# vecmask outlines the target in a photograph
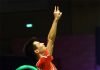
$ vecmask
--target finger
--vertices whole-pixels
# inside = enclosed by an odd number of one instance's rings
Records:
[[[59,6],[57,6],[57,12],[59,10]]]
[[[59,14],[62,15],[62,12]]]
[[[56,10],[56,5],[54,11],[55,13]]]
[[[59,7],[58,5],[57,8],[57,12],[60,12]]]
[[[62,13],[61,11],[59,14],[59,18],[62,14]]]
[[[56,7],[56,12],[57,10],[57,5]]]

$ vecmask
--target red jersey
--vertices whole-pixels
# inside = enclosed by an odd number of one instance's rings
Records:
[[[49,55],[48,50],[46,50],[44,54],[46,54],[44,56],[40,58],[38,62],[37,61],[36,65],[40,70],[57,70],[55,66],[52,62],[53,58],[53,56]]]

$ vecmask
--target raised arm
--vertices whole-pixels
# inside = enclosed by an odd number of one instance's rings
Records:
[[[55,5],[54,14],[54,18],[50,31],[48,35],[48,39],[47,48],[51,56],[53,51],[53,45],[55,40],[57,28],[58,19],[59,20],[62,14],[62,11],[61,13],[58,6],[56,7]]]

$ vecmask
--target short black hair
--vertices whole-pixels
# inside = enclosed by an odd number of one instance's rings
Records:
[[[35,52],[33,51],[37,49],[35,46],[34,44],[33,46],[33,42],[36,41],[40,41],[35,37],[33,37],[27,41],[26,42],[24,45],[23,51],[25,55],[36,60],[38,60],[38,58]]]

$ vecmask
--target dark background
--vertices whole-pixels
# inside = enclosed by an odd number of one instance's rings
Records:
[[[12,67],[14,68],[11,69],[15,68],[20,65],[25,64],[32,64],[31,61],[31,59],[24,57],[22,51],[24,43],[30,38],[33,37],[37,37],[41,39],[41,40],[45,42],[50,28],[53,20],[53,14],[54,6],[57,5],[61,8],[60,9],[63,13],[62,17],[59,22],[58,24],[57,39],[55,43],[55,46],[61,46],[61,47],[57,48],[55,47],[56,51],[55,49],[54,54],[55,59],[54,61],[58,69],[59,70],[90,70],[94,70],[96,64],[100,65],[100,54],[99,56],[100,50],[100,45],[99,41],[100,33],[100,20],[99,22],[100,14],[100,1],[98,0],[0,0],[0,55],[2,60],[1,61],[1,68],[9,67],[9,68],[7,68],[11,70],[10,67]],[[31,28],[27,28],[24,26],[28,23],[32,23],[33,25],[33,27]],[[62,54],[65,54],[65,56],[61,57]],[[16,60],[18,60],[18,62],[13,62]],[[61,53],[58,54],[59,50]],[[10,63],[12,64],[9,66],[9,62]],[[25,62],[27,59],[29,61]],[[62,66],[58,64],[60,64],[61,62]],[[12,65],[15,64],[15,67]],[[24,59],[26,60],[24,61],[22,61]],[[65,47],[61,48],[63,46]]]
[[[72,21],[71,12],[71,2],[69,1],[55,1],[43,0],[45,1],[39,0],[40,1],[34,0],[36,1],[32,0],[28,0],[30,1],[2,1],[1,4],[2,5],[0,13],[1,27],[0,31],[1,35],[0,37],[1,41],[1,45],[5,46],[7,47],[1,47],[1,52],[2,52],[4,53],[0,55],[2,55],[6,54],[6,51],[8,55],[10,53],[10,48],[6,46],[11,46],[12,40],[14,40],[16,38],[25,38],[36,37],[34,36],[41,38],[46,38],[49,32],[49,30],[52,24],[53,20],[53,12],[55,4],[60,6],[60,8],[63,13],[62,17],[58,25],[58,31],[59,31],[57,35],[58,36],[69,34],[72,34],[72,23],[71,19]],[[33,27],[31,28],[27,28],[24,26],[28,23],[32,23],[33,25]]]

